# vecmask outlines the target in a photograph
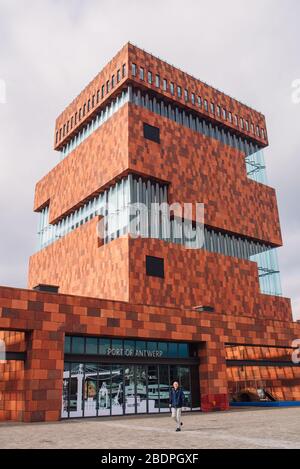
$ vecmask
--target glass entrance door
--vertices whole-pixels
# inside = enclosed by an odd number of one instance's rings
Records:
[[[112,415],[122,415],[124,412],[124,374],[122,365],[112,365],[111,380],[111,395]]]
[[[136,405],[137,413],[147,413],[148,411],[148,403],[147,399],[148,389],[147,383],[148,367],[147,365],[140,365],[136,366]]]
[[[141,413],[148,413],[169,412],[169,394],[171,385],[174,380],[178,380],[185,394],[185,401],[183,410],[199,409],[200,404],[199,377],[198,366],[159,364],[124,364],[82,363],[66,362],[64,370],[62,404],[62,418],[119,415]]]
[[[150,413],[154,413],[159,412],[159,391],[158,370],[158,366],[156,365],[149,365],[148,368],[148,412]]]
[[[124,368],[124,376],[125,398],[125,413],[127,414],[131,414],[136,413],[136,403],[135,370],[135,366],[133,365],[125,365]]]

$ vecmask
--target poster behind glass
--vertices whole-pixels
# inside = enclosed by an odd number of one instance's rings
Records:
[[[149,365],[148,368],[148,412],[150,413],[154,413],[159,412],[159,393],[158,372],[158,366],[156,365]]]
[[[124,375],[125,397],[125,413],[128,414],[132,414],[136,412],[135,405],[136,396],[135,387],[135,366],[133,365],[125,365],[124,368]]]
[[[69,413],[70,417],[83,417],[83,391],[84,369],[84,364],[80,363],[71,363],[70,369],[69,394]]]
[[[137,366],[136,367],[136,403],[137,413],[147,413],[148,411],[147,400],[147,375],[148,371],[147,369],[147,365],[139,365]]]
[[[122,415],[124,412],[124,373],[122,365],[112,365],[111,378],[111,405],[112,409],[111,415]]]

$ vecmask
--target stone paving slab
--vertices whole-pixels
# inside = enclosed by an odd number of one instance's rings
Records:
[[[182,449],[227,448],[290,449],[295,448],[300,449],[300,408],[262,409],[237,409],[222,413],[194,413],[184,414],[183,418],[184,424],[182,432],[176,434],[174,424],[169,415],[139,416],[65,420],[53,423],[0,423],[0,448],[47,448],[51,449],[60,448],[74,448],[125,449],[129,448],[158,449]]]

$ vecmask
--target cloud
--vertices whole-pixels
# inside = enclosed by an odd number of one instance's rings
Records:
[[[300,105],[293,104],[291,98],[291,83],[300,77],[300,67],[298,46],[300,37],[298,22],[300,7],[298,0],[254,0],[250,3],[233,0],[212,0],[208,2],[200,0],[154,0],[148,3],[137,0],[114,0],[109,2],[100,0],[2,0],[0,4],[0,80],[5,80],[7,104],[0,104],[0,212],[1,218],[0,283],[26,287],[27,259],[35,249],[36,215],[32,213],[34,184],[58,162],[58,156],[52,149],[55,118],[124,43],[129,40],[256,108],[266,114],[271,147],[265,152],[270,185],[276,187],[285,244],[280,253],[284,294],[293,298],[295,316],[300,317],[299,267],[300,263],[300,251],[298,247],[300,224],[297,202],[300,198],[299,173],[299,141]]]

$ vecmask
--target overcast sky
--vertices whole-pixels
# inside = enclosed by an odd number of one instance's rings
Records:
[[[126,42],[130,41],[257,109],[266,115],[270,144],[265,153],[269,184],[276,188],[285,247],[279,249],[279,256],[284,296],[292,297],[294,318],[300,318],[300,248],[300,219],[299,215],[300,193],[299,178],[300,170],[299,155],[300,105],[292,103],[292,82],[300,77],[300,4],[299,0],[193,0],[106,0],[0,0],[0,79],[6,83],[6,104],[0,104],[0,285],[26,287],[29,255],[36,249],[37,215],[32,212],[34,184],[58,162],[58,154],[52,150],[55,118]]]

